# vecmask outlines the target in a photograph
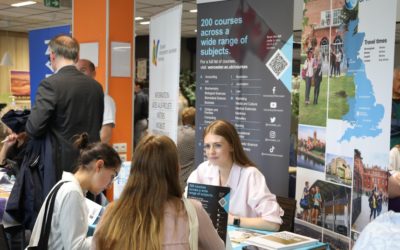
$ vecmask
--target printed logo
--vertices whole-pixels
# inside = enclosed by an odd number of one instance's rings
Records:
[[[160,42],[159,38],[157,41],[153,39],[152,50],[152,61],[153,65],[157,66],[158,52],[159,47],[160,43]]]
[[[270,154],[271,153],[274,153],[275,149],[274,145],[273,147],[272,145],[269,149]]]
[[[271,123],[275,123],[276,119],[276,117],[270,117],[270,121]]]

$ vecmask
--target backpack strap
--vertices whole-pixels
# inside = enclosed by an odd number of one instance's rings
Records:
[[[40,236],[38,244],[38,249],[48,250],[48,242],[51,229],[52,216],[53,214],[54,207],[56,196],[60,188],[64,183],[68,182],[70,181],[62,181],[64,182],[59,182],[50,193],[47,200],[46,201],[41,230]]]
[[[182,200],[185,206],[185,208],[187,212],[189,223],[189,240],[190,250],[198,250],[198,238],[199,226],[197,214],[196,210],[194,206],[187,198],[183,197]]]

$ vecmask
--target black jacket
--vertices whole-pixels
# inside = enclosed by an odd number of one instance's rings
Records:
[[[36,139],[42,139],[46,134],[50,134],[52,149],[52,160],[56,169],[56,182],[62,177],[62,171],[73,172],[79,152],[73,148],[72,144],[74,140],[74,136],[86,132],[89,134],[89,140],[92,142],[100,140],[100,130],[102,125],[104,105],[104,97],[101,85],[96,81],[88,77],[76,69],[74,65],[70,65],[61,68],[57,73],[45,79],[40,84],[36,96],[36,100],[26,125],[26,131],[28,135]]]

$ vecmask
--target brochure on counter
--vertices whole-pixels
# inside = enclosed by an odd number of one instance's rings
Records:
[[[250,238],[267,234],[267,232],[264,232],[259,230],[255,230],[233,226],[228,226],[228,234],[233,248],[237,247],[241,245],[247,240]]]
[[[116,179],[113,184],[113,199],[116,200],[120,197],[121,193],[127,182],[130,174],[131,166],[131,161],[126,161],[122,163],[120,171],[117,178]]]
[[[301,247],[305,247],[314,245],[318,243],[319,240],[308,237],[290,232],[286,231],[281,231],[283,232],[278,232],[267,235],[258,236],[250,238],[245,241],[246,244],[252,245],[263,248],[273,250],[286,250],[295,249]]]
[[[230,189],[229,187],[224,187],[193,183],[188,183],[187,199],[188,198],[199,200],[202,204],[204,208],[209,215],[218,233],[221,238],[226,244],[227,227],[229,211]]]

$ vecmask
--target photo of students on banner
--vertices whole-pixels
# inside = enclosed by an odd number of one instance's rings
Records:
[[[332,1],[332,10],[330,5],[330,1],[321,1],[321,4],[306,4],[306,8],[303,31],[302,42],[302,59],[301,72],[304,79],[300,87],[300,113],[299,122],[303,124],[307,124],[319,126],[326,126],[327,103],[329,98],[329,109],[330,118],[339,119],[347,112],[348,108],[346,98],[350,96],[354,96],[354,90],[355,86],[351,77],[346,76],[348,65],[348,60],[344,52],[344,40],[343,36],[344,32],[342,16],[343,7],[341,1]],[[329,83],[329,97],[328,94],[328,81]]]
[[[373,220],[382,213],[386,212],[388,209],[388,177],[387,168],[368,160],[363,158],[364,153],[357,149],[354,149],[354,173],[352,213],[352,228],[355,230],[360,232],[369,222]]]
[[[389,158],[392,78],[395,36],[396,10],[396,1],[390,0],[383,2],[378,0],[360,1],[317,0],[304,2],[302,39],[299,96],[299,115],[296,188],[297,212],[296,226],[307,227],[312,234],[318,227],[322,229],[322,242],[329,242],[331,249],[347,249],[357,240],[358,236],[370,222],[374,221],[388,211],[388,174]],[[381,22],[372,21],[379,16]]]

